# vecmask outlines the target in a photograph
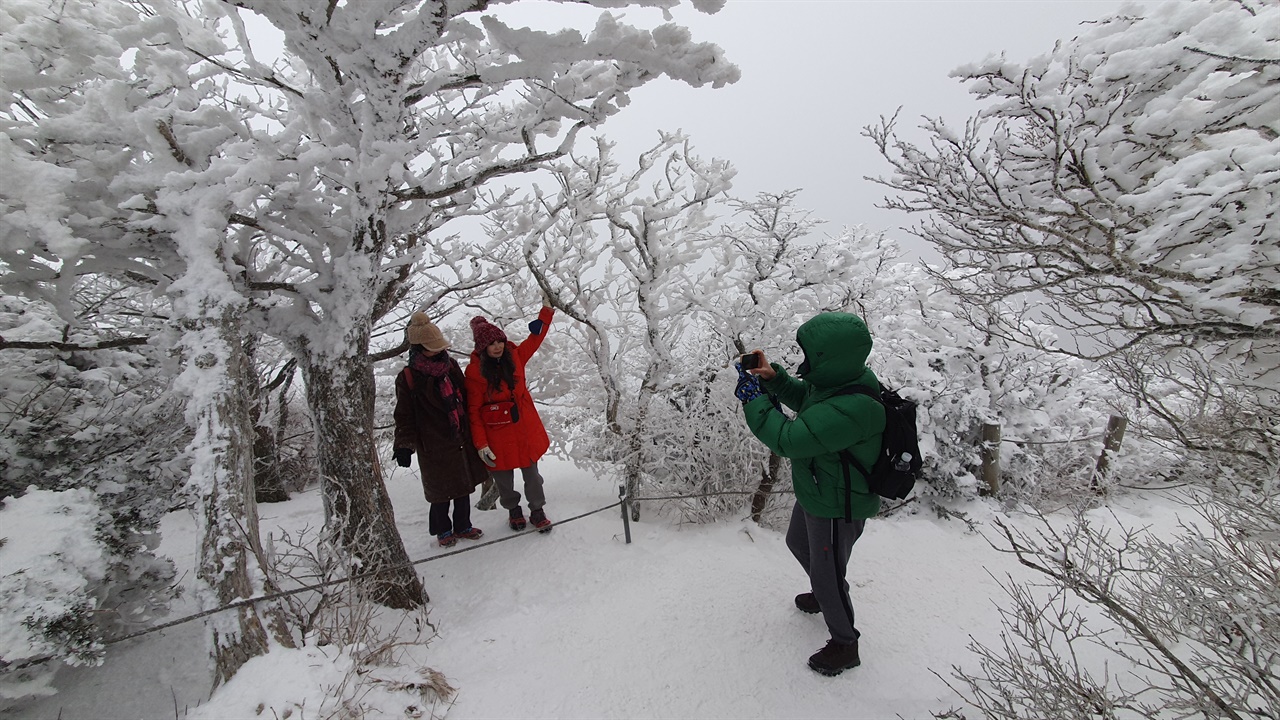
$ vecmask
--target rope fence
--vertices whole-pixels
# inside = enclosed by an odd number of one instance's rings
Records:
[[[137,631],[101,641],[101,646],[106,647],[168,629],[223,612],[338,585],[376,577],[392,571],[404,569],[469,552],[485,547],[516,539],[539,531],[531,528],[521,532],[469,545],[463,548],[400,564],[335,579],[233,601],[224,605],[188,615]],[[52,655],[45,655],[15,663],[0,666],[0,673],[7,673],[45,663],[56,658]],[[562,525],[623,505],[624,501],[620,500],[603,507],[552,523],[551,527]]]
[[[476,543],[457,549],[412,561],[331,580],[236,600],[221,606],[205,610],[133,632],[100,641],[104,648],[228,611],[361,580],[374,578],[383,574],[440,560],[537,533],[545,532],[554,527],[567,524],[621,506],[627,544],[631,543],[628,506],[633,502],[649,502],[704,499],[711,497],[760,494],[769,496],[794,495],[792,490],[777,490],[762,494],[755,491],[720,491],[683,495],[648,496],[631,498],[627,496],[624,483],[619,485],[619,501],[552,523],[542,530],[531,528],[513,534]],[[53,655],[45,655],[11,664],[0,664],[0,675],[52,661],[57,657]],[[886,511],[886,515],[911,502],[915,496]]]
[[[361,580],[447,558],[528,535],[539,530],[529,529],[521,532],[405,563],[335,579],[237,600],[224,605],[185,616],[144,629],[101,641],[103,648],[227,611]],[[795,491],[784,490],[761,493],[757,491],[725,491],[707,492],[690,495],[668,495],[630,498],[624,484],[619,484],[619,501],[554,523],[543,531],[621,506],[626,543],[631,544],[629,503],[706,499],[714,497],[738,495],[765,496],[791,494]],[[1093,480],[1096,488],[1098,477],[1106,473],[1109,454],[1118,451],[1127,423],[1122,416],[1112,416],[1103,435],[1052,441],[1004,440],[1013,444],[1024,445],[1066,444],[1104,439],[1104,450],[1098,461]],[[999,488],[999,461],[998,448],[1001,441],[999,425],[985,424],[982,435],[982,475],[994,494]],[[56,656],[46,655],[10,664],[0,662],[0,675],[52,661]],[[888,515],[915,500],[914,496],[882,513]]]
[[[412,561],[331,580],[236,600],[221,606],[194,613],[133,632],[100,641],[103,648],[158,632],[224,612],[326,588],[376,577],[383,574],[440,560],[530,535],[541,531],[531,528],[520,532]],[[753,491],[722,491],[684,496],[680,495],[628,498],[620,485],[619,501],[552,523],[548,529],[567,524],[618,507],[622,507],[624,522],[627,526],[626,543],[631,543],[626,505],[630,502],[680,500],[732,495],[755,495]],[[42,664],[57,658],[52,655],[45,655],[19,662],[0,666],[0,673],[7,673]],[[794,494],[790,491],[773,491],[768,495]]]

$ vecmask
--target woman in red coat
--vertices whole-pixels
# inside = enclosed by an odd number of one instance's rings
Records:
[[[524,494],[530,510],[529,520],[540,532],[549,532],[551,524],[544,511],[543,479],[538,470],[537,462],[549,447],[549,440],[525,381],[525,365],[543,342],[554,311],[545,302],[537,319],[529,324],[531,334],[523,343],[510,343],[502,330],[482,317],[475,317],[471,322],[475,348],[465,372],[471,436],[480,456],[490,468],[490,474],[499,489],[499,501],[509,512],[509,525],[514,530],[522,530],[527,525],[520,505],[522,495],[514,489],[514,470],[520,468],[524,484]]]
[[[421,312],[414,312],[407,331],[410,346],[409,364],[396,378],[394,457],[400,466],[409,468],[412,454],[417,451],[424,493],[429,505],[429,532],[437,537],[442,548],[456,544],[458,538],[479,539],[483,533],[470,520],[470,494],[486,477],[486,469],[473,452],[464,391],[464,376],[457,362],[448,355],[449,344],[439,329]]]

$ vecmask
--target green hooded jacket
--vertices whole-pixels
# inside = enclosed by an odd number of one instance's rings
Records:
[[[798,414],[790,420],[766,397],[759,397],[743,405],[747,426],[775,454],[791,459],[793,486],[799,503],[810,515],[829,518],[845,517],[845,473],[838,452],[846,449],[865,467],[871,467],[879,455],[885,423],[884,407],[866,395],[836,395],[842,387],[864,385],[879,393],[879,381],[865,363],[873,344],[864,320],[850,313],[823,313],[802,324],[795,336],[807,359],[801,369],[804,380],[791,377],[779,364],[772,364],[777,377],[762,383],[765,391]],[[871,518],[880,510],[880,497],[869,491],[865,478],[854,467],[848,468],[852,484],[851,509],[853,518]]]

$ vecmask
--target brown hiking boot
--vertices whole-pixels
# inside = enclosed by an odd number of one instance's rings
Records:
[[[829,640],[825,647],[809,658],[809,667],[818,673],[828,676],[838,676],[842,671],[859,666],[860,662],[857,640],[850,644],[841,643],[834,640]]]
[[[795,604],[797,608],[803,612],[810,614],[816,614],[820,612],[820,606],[813,593],[804,593],[795,596]]]

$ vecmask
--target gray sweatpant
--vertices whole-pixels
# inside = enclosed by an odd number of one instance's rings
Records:
[[[859,636],[854,623],[854,610],[850,599],[846,571],[853,546],[865,528],[865,519],[849,521],[839,518],[821,518],[808,513],[796,502],[785,538],[787,546],[808,574],[813,592],[833,640],[847,644],[855,642]]]
[[[536,461],[529,466],[521,469],[526,499],[530,510],[535,510],[541,508],[545,505],[545,497],[543,487],[544,483]],[[521,494],[514,489],[514,470],[491,470],[490,475],[499,488],[499,501],[502,507],[509,510],[520,506]]]

